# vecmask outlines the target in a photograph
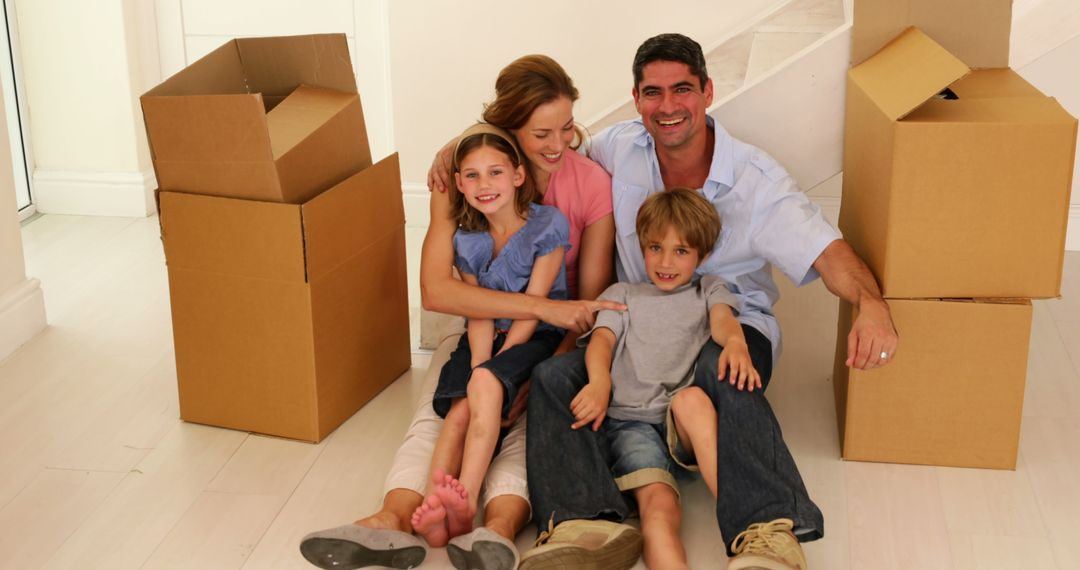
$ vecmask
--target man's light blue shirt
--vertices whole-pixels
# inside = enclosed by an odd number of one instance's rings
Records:
[[[722,230],[713,252],[698,269],[699,274],[721,276],[741,303],[740,321],[759,330],[772,342],[774,363],[781,351],[780,329],[772,310],[779,296],[770,267],[774,264],[798,286],[808,283],[819,277],[812,265],[828,244],[842,236],[822,215],[820,209],[801,192],[792,178],[776,161],[758,148],[734,139],[711,116],[706,122],[715,132],[715,142],[710,172],[701,193],[714,205],[721,219]],[[639,118],[611,126],[593,138],[589,155],[611,174],[617,250],[616,269],[619,281],[637,283],[648,280],[635,226],[637,211],[647,196],[665,190],[654,142]]]

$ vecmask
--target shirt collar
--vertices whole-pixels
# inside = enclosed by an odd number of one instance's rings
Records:
[[[721,125],[710,115],[706,115],[707,126],[713,129],[715,135],[714,148],[710,170],[703,191],[707,199],[712,200],[723,191],[729,190],[734,183],[733,139]],[[634,121],[642,125],[640,133],[634,141],[635,144],[655,153],[655,144],[651,135],[644,126],[640,118]]]

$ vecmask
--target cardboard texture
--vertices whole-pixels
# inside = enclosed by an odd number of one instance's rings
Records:
[[[320,441],[410,366],[404,224],[398,159],[396,153],[299,206],[166,191],[158,193],[161,227],[169,277],[182,420],[314,442]]]
[[[847,303],[841,303],[834,376],[834,387],[843,458],[852,460],[1003,469],[1014,469],[1018,448],[1032,313],[1031,303],[1025,300],[990,302],[926,300],[889,300],[890,309],[902,342],[893,362],[886,367],[865,371],[844,367],[847,335],[856,314]]]
[[[264,38],[233,39],[140,97],[156,175],[160,190],[300,204],[372,164],[363,115],[344,34]]]
[[[857,0],[853,8],[854,24],[852,32],[852,65],[856,66],[869,59],[908,27],[916,26],[971,68],[1008,68],[1012,0]]]
[[[1045,96],[1009,69],[978,70],[966,75],[968,67],[919,30],[911,27],[875,55],[848,72],[843,193],[839,224],[844,236],[871,268],[887,298],[988,297],[1045,298],[1059,296],[1078,122],[1053,99]],[[948,100],[934,96],[948,86],[959,98]]]

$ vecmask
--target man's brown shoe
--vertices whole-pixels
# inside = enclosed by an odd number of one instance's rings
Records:
[[[800,545],[793,533],[793,521],[789,519],[779,519],[766,523],[755,523],[736,537],[732,544],[732,550],[735,556],[729,560],[728,570],[807,570],[807,562]]]
[[[552,529],[542,533],[536,543],[536,547],[526,552],[521,558],[519,570],[626,570],[632,567],[640,557],[642,550],[642,538],[640,532],[632,526],[601,520],[567,520]]]

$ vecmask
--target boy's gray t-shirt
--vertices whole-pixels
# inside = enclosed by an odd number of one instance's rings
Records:
[[[717,276],[706,276],[667,293],[648,283],[615,283],[598,298],[625,304],[627,311],[602,310],[598,314],[593,329],[578,340],[579,346],[584,346],[592,332],[601,327],[610,329],[616,336],[611,372],[612,382],[612,395],[607,414],[614,419],[641,421],[655,424],[663,422],[672,394],[690,383],[700,349],[710,337],[709,312],[715,304],[729,305],[737,314],[738,300]]]

